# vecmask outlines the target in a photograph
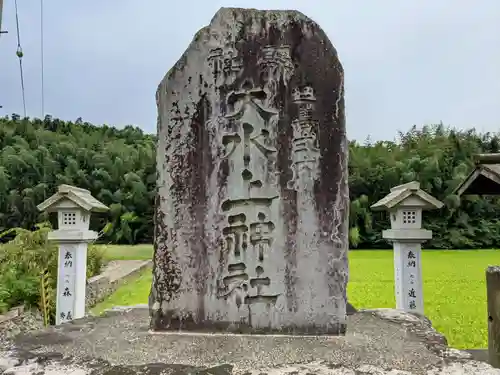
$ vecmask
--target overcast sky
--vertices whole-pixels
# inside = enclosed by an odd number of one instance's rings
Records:
[[[131,123],[149,132],[156,132],[155,92],[159,81],[185,50],[196,32],[207,24],[219,7],[228,6],[300,10],[320,24],[337,48],[346,73],[347,126],[349,138],[362,141],[367,138],[393,140],[398,130],[407,130],[414,124],[418,125],[442,122],[460,128],[476,127],[479,131],[500,131],[500,1],[496,0],[360,0],[354,1],[300,0],[239,0],[227,1],[185,0],[90,0],[84,1],[44,0],[45,112],[65,120],[74,120],[79,117],[94,124],[107,124],[121,127]],[[40,0],[18,0],[25,81],[27,113],[30,117],[41,117]],[[23,113],[18,60],[15,53],[17,46],[14,0],[5,0],[2,29],[10,31],[0,37],[0,114]]]

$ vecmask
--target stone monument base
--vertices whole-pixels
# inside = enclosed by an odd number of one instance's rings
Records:
[[[147,306],[110,311],[103,317],[82,319],[60,326],[17,336],[13,341],[0,343],[0,374],[53,374],[95,375],[114,374],[201,374],[220,375],[245,374],[249,375],[274,374],[310,375],[314,374],[347,375],[361,374],[365,375],[454,374],[500,374],[500,370],[493,369],[485,363],[471,360],[470,354],[448,347],[445,337],[435,331],[427,319],[391,309],[367,310],[358,312],[348,317],[348,327],[346,336],[251,335],[170,332],[166,333],[151,333],[148,328],[149,320]]]

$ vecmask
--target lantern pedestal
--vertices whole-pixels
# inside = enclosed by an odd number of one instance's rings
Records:
[[[373,210],[388,210],[390,217],[391,229],[383,231],[382,237],[393,244],[394,256],[395,288],[396,308],[405,311],[424,314],[423,284],[422,279],[421,252],[421,244],[432,238],[432,231],[421,228],[422,220],[422,211],[426,209],[437,209],[442,207],[443,203],[421,190],[418,181],[409,183],[392,188],[390,193],[372,206]]]
[[[83,318],[85,314],[86,286],[87,260],[87,253],[88,243],[94,241],[98,236],[96,232],[90,231],[80,232],[74,231],[58,230],[53,232],[49,233],[49,240],[54,240],[58,242],[59,251],[58,258],[58,276],[57,289],[56,312],[56,325],[58,325],[76,319]]]
[[[92,242],[98,238],[98,233],[89,230],[91,212],[103,212],[109,210],[106,206],[91,196],[90,191],[67,185],[60,185],[57,192],[42,203],[36,207],[41,211],[56,212],[58,216],[58,229],[48,234],[48,239],[57,242],[59,248],[58,259],[57,291],[56,308],[56,325],[80,318],[85,316],[87,253],[88,243]]]

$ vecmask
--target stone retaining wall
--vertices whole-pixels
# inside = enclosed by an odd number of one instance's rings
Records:
[[[117,278],[113,278],[109,274],[103,273],[87,280],[86,295],[86,307],[89,308],[94,306],[109,296],[127,281],[134,277],[144,269],[152,264],[151,260],[143,262],[132,268],[127,272]]]
[[[12,320],[23,315],[24,313],[24,306],[18,306],[9,310],[9,311],[2,315],[0,315],[0,325],[5,322]]]

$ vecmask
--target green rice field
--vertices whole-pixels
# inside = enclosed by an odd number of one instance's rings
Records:
[[[487,348],[487,323],[485,270],[488,265],[500,265],[500,250],[453,250],[448,251],[424,250],[422,257],[425,314],[432,321],[435,328],[446,336],[451,346],[458,348]],[[349,301],[357,308],[395,307],[394,288],[393,251],[380,250],[374,251],[356,250],[349,253],[350,275],[348,290]],[[93,312],[98,313],[117,305],[131,305],[147,303],[151,282],[151,269],[144,271],[138,278],[123,286],[105,301],[94,308]],[[112,246],[107,250],[109,259],[151,259],[153,249],[148,245],[136,246]]]

